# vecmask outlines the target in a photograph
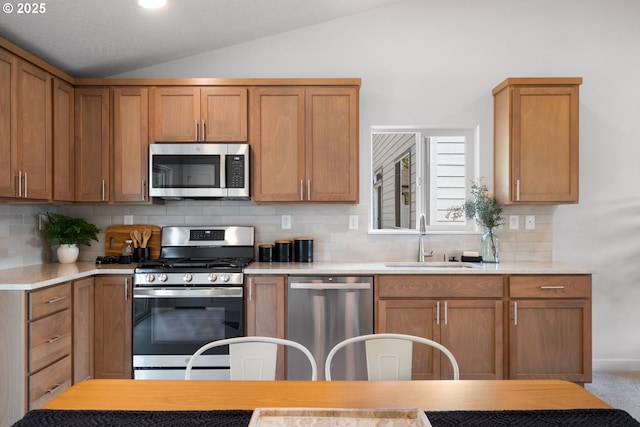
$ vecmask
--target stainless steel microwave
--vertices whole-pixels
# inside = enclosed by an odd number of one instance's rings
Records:
[[[248,199],[250,195],[249,188],[249,144],[199,143],[157,143],[150,145],[149,165],[150,181],[149,193],[151,197],[158,197],[168,199],[212,198],[221,199]]]

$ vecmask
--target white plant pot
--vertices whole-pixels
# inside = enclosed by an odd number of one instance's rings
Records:
[[[57,254],[59,263],[64,264],[69,264],[74,263],[77,261],[79,253],[79,249],[76,244],[60,244],[57,250]]]

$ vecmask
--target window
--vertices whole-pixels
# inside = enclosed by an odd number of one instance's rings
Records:
[[[372,134],[372,213],[371,230],[402,231],[416,230],[421,215],[425,216],[427,231],[436,232],[470,231],[474,229],[474,223],[463,218],[454,221],[446,217],[449,207],[463,204],[468,196],[470,183],[477,175],[476,157],[477,129],[467,128],[428,128],[372,127]]]

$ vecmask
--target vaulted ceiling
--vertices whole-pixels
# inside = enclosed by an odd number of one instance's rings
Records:
[[[0,37],[6,39],[74,77],[104,77],[217,49],[332,20],[396,2],[401,0],[169,0],[164,8],[159,10],[146,10],[139,7],[136,0],[51,0],[40,3],[46,8],[40,13],[19,13],[19,2],[10,1],[4,4],[4,9],[0,16]]]

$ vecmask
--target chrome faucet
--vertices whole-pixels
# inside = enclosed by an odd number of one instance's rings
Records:
[[[424,239],[426,235],[426,219],[424,214],[420,214],[420,232],[418,253],[418,262],[425,262],[425,257],[433,257],[433,250],[426,254],[424,247]]]

